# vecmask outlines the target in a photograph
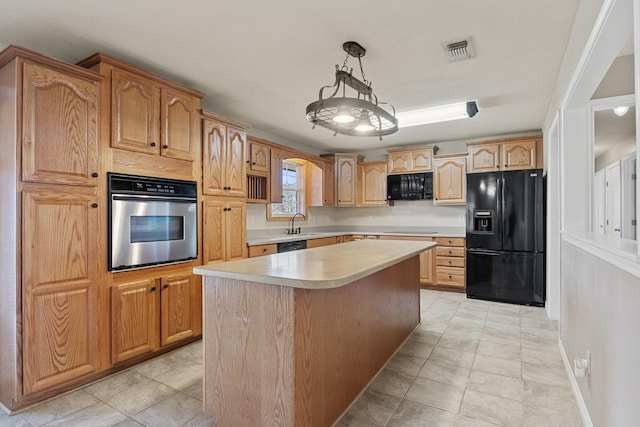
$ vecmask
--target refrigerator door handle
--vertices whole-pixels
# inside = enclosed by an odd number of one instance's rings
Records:
[[[478,249],[469,249],[468,251],[474,254],[483,255],[495,256],[499,256],[500,254],[496,252],[491,251],[487,251]]]

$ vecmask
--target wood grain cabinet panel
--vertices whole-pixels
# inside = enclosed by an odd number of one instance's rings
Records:
[[[195,277],[191,275],[182,275],[180,276],[174,276],[161,279],[161,303],[160,307],[161,318],[160,322],[161,328],[161,345],[164,346],[196,335],[200,333],[194,323],[194,315],[197,310],[193,305],[193,294],[196,290],[193,284]]]
[[[388,159],[388,168],[389,174],[394,174],[409,173],[413,168],[413,160],[412,155],[410,151],[401,151],[399,152],[390,152]]]
[[[359,164],[360,172],[360,182],[359,182],[361,194],[359,204],[363,206],[374,206],[387,205],[387,162],[368,162]]]
[[[97,209],[91,208],[97,198],[92,194],[75,193],[58,187],[56,192],[23,191],[23,247],[22,266],[23,288],[23,367],[24,371],[23,388],[26,394],[45,390],[99,370],[99,309],[99,263],[96,255],[97,233]]]
[[[481,172],[492,172],[500,170],[500,156],[501,144],[482,144],[480,145],[469,146],[468,151],[468,173]]]
[[[247,257],[246,234],[246,203],[238,201],[229,201],[222,199],[207,198],[203,203],[203,226],[204,230],[203,245],[203,264],[226,261]]]
[[[22,174],[23,181],[96,186],[98,182],[92,174],[98,173],[98,82],[72,76],[41,65],[25,61],[23,71]]]
[[[456,155],[454,156],[444,156],[435,158],[434,163],[434,204],[463,205],[466,203],[466,155],[462,156]]]
[[[405,148],[388,150],[388,174],[401,174],[423,172],[429,172],[433,170],[433,163],[432,165],[433,156],[438,150],[438,146],[432,146],[418,147],[409,149]]]
[[[530,169],[534,169],[541,166],[542,162],[542,138],[539,136],[523,137],[468,143],[468,157],[467,172],[472,173],[515,170]]]
[[[199,103],[198,99],[169,88],[162,88],[161,93],[161,107],[160,111],[161,125],[161,155],[170,158],[181,160],[194,161],[194,142],[199,140],[198,129],[199,112],[198,111]]]
[[[466,261],[465,239],[453,237],[438,237],[436,240],[438,244],[436,251],[436,285],[459,290],[465,289],[466,285],[465,275]]]
[[[433,149],[419,149],[417,150],[413,150],[409,153],[411,153],[412,163],[412,172],[427,172],[432,170],[432,161]]]
[[[242,130],[212,119],[204,118],[203,123],[203,193],[208,195],[246,197],[246,162],[245,158],[246,140],[246,132]]]
[[[112,347],[112,363],[118,363],[152,351],[158,348],[159,314],[159,300],[160,294],[156,279],[147,279],[118,285],[111,288],[112,311],[111,315]]]
[[[307,248],[312,248],[324,246],[328,245],[332,245],[337,243],[337,239],[335,236],[331,236],[333,237],[330,237],[314,239],[307,240]]]
[[[266,145],[249,139],[248,141],[249,147],[249,158],[247,162],[248,166],[248,172],[260,175],[268,175],[270,171],[271,155],[270,147]]]
[[[262,245],[255,245],[248,248],[250,258],[260,256],[264,256],[277,253],[277,244],[266,244]]]
[[[435,281],[436,253],[435,249],[431,249],[420,254],[420,285],[434,285]],[[410,236],[393,236],[381,235],[378,240],[397,240],[420,241],[433,241],[434,239],[430,237]]]
[[[501,155],[503,163],[502,170],[511,170],[532,169],[536,168],[536,139],[531,139],[529,140],[521,140],[502,143]]]
[[[362,156],[347,154],[333,154],[329,155],[321,155],[327,160],[334,163],[334,183],[336,206],[356,206],[358,197],[358,164],[363,158]]]

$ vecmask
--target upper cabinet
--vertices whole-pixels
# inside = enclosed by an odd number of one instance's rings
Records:
[[[22,72],[23,93],[22,112],[22,180],[29,182],[33,182],[96,186],[98,174],[98,119],[99,81],[81,76],[56,70],[45,65],[24,61]]]
[[[266,176],[270,173],[271,151],[269,146],[254,139],[248,138],[247,174],[263,175]]]
[[[451,155],[436,156],[434,159],[434,205],[464,205],[466,202],[466,154],[455,154]]]
[[[475,143],[468,144],[468,173],[474,173],[496,171],[502,171],[526,169],[533,169],[542,167],[542,137],[530,137],[507,139]]]
[[[388,160],[388,174],[399,174],[419,172],[428,172],[432,171],[432,163],[433,155],[437,153],[438,147],[436,146],[428,146],[424,147],[408,148],[388,150],[389,155]]]
[[[388,204],[387,199],[387,162],[364,162],[359,164],[359,184],[360,192],[359,205],[366,206],[384,206]]]
[[[199,113],[201,93],[187,88],[101,54],[97,54],[79,63],[84,67],[91,68],[106,76],[110,81],[111,147],[134,152],[158,155],[166,158],[193,162],[199,154]]]
[[[335,194],[336,206],[356,206],[357,202],[358,186],[358,164],[364,157],[354,154],[332,154],[330,155],[322,155],[327,159],[334,162]]]
[[[246,129],[222,121],[216,116],[203,112],[203,174],[203,193],[208,195],[242,197],[246,197]]]

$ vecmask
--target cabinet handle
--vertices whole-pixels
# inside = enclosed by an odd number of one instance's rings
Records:
[[[97,172],[93,172],[91,175],[91,177],[96,178],[99,176]]]
[[[156,145],[156,143],[155,142],[151,142],[150,145],[151,147],[155,147]]]
[[[252,165],[256,165],[256,162],[253,162]]]
[[[163,149],[168,149],[169,147],[169,146],[165,144],[165,145],[162,146]]]
[[[251,161],[247,160],[246,163],[249,164],[250,162]]]
[[[451,261],[450,260],[448,261],[449,265],[451,265]]]
[[[156,291],[157,288],[155,286],[150,288],[150,292],[152,292]]]
[[[98,204],[96,203],[92,203],[91,206],[91,208],[97,208],[98,206]]]
[[[263,248],[263,253],[267,252],[267,249],[265,248]]]
[[[452,277],[453,276],[449,275],[449,279],[452,279]]]
[[[163,289],[167,289],[169,286],[170,285],[167,284],[163,285]]]

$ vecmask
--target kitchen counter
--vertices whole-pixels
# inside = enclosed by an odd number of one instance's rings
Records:
[[[466,237],[466,231],[464,226],[460,227],[375,227],[356,226],[352,227],[304,227],[302,233],[298,234],[286,234],[281,230],[247,230],[247,245],[251,246],[301,240],[309,240],[328,237],[351,235],[386,235],[420,237]]]
[[[282,253],[203,266],[194,268],[194,273],[206,276],[225,278],[307,289],[324,289],[342,286],[395,264],[436,246],[435,242],[361,240],[332,246]]]
[[[420,253],[434,246],[434,242],[363,240],[194,268],[194,273],[203,275],[204,394],[203,403],[206,412],[212,414],[216,426],[328,426],[333,424],[387,362],[420,321],[420,296],[419,291]]]

